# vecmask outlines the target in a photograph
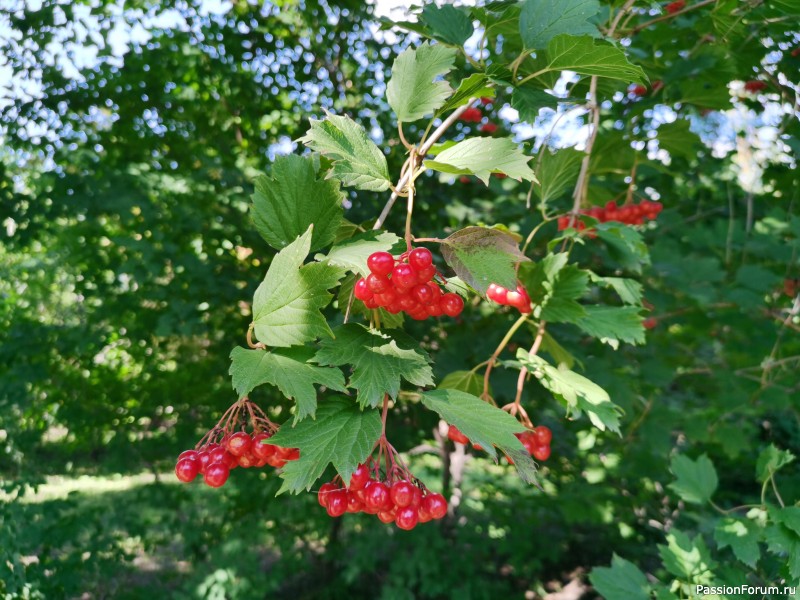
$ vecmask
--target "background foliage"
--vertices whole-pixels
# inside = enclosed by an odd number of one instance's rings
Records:
[[[6,597],[142,597],[145,593],[180,598],[469,598],[536,597],[564,588],[569,597],[690,597],[690,584],[775,584],[800,580],[800,471],[790,452],[800,446],[798,199],[798,3],[700,2],[675,15],[643,2],[618,24],[628,58],[645,73],[599,79],[600,127],[590,166],[589,197],[594,205],[625,196],[661,198],[666,210],[642,232],[652,260],[639,277],[656,322],[645,345],[610,347],[563,323],[550,326],[549,358],[570,361],[623,408],[620,437],[573,419],[534,381],[522,397],[533,419],[554,429],[553,455],[542,470],[543,490],[523,484],[509,467],[445,445],[452,472],[442,468],[437,418],[414,403],[401,403],[389,425],[396,448],[415,449],[410,460],[424,481],[450,489],[455,517],[405,534],[366,518],[328,519],[311,494],[273,497],[281,482],[273,473],[238,471],[223,490],[177,485],[169,472],[179,451],[192,445],[234,399],[228,374],[230,348],[241,345],[252,315],[249,302],[273,255],[247,214],[255,179],[327,110],[351,116],[388,149],[389,173],[398,173],[403,157],[385,90],[393,60],[407,43],[429,37],[458,47],[470,37],[470,24],[488,24],[487,48],[496,82],[510,81],[505,70],[523,49],[562,43],[557,34],[606,33],[622,3],[569,2],[600,9],[592,21],[557,16],[549,29],[540,27],[543,2],[493,2],[477,9],[425,9],[419,21],[385,33],[362,2],[194,3],[71,3],[46,0],[40,6],[21,2],[0,15],[9,82],[2,99],[0,294],[0,589]],[[524,138],[540,183],[534,190],[511,179],[427,177],[415,211],[415,234],[441,237],[470,224],[502,224],[525,237],[540,221],[539,200],[555,213],[568,211],[580,161],[578,150],[588,78],[563,79],[538,58],[521,62],[519,77],[541,73],[515,89],[501,83],[488,119]],[[403,327],[433,356],[435,380],[485,361],[516,317],[483,301],[470,306],[459,321],[408,323]],[[387,199],[386,191],[348,191],[345,216],[352,223],[372,222]],[[573,255],[583,265],[609,275],[627,270],[601,243],[588,239]],[[261,386],[252,397],[283,422],[290,405],[275,388]],[[513,400],[517,371],[498,367],[491,383],[497,400]],[[454,84],[474,71],[481,57],[472,43],[456,60]],[[544,225],[527,254],[539,261],[557,233],[555,222]],[[511,361],[536,333],[522,329],[502,358]],[[403,210],[394,211],[386,226],[401,232]],[[459,122],[452,137],[458,140],[478,126]],[[627,84],[641,78],[645,95],[631,94]],[[756,94],[743,88],[751,79],[767,84]],[[423,132],[407,125],[409,140]]]

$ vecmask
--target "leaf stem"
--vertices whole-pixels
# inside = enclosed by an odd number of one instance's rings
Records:
[[[507,332],[496,349],[486,363],[487,364],[484,376],[483,392],[481,398],[486,401],[491,401],[491,397],[488,392],[489,388],[489,379],[495,363],[499,356],[505,348],[516,331],[527,321],[529,314],[522,314]]]
[[[518,378],[515,400],[514,404],[521,413],[527,418],[527,415],[520,405],[522,392],[528,371],[527,367],[523,367]],[[529,356],[535,356],[539,351],[545,331],[547,321],[541,320],[538,327],[536,336],[529,352]]]

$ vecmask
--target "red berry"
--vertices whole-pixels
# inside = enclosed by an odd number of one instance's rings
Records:
[[[391,502],[389,489],[384,483],[376,481],[371,481],[366,484],[364,502],[366,507],[376,510],[383,510],[388,508],[391,506]]]
[[[633,95],[641,97],[647,94],[647,89],[645,86],[641,85],[635,85],[630,91]]]
[[[352,513],[357,513],[362,511],[364,506],[362,502],[359,498],[357,494],[353,493],[348,493],[347,497],[348,499],[347,512]]]
[[[418,302],[413,298],[409,295],[404,295],[399,298],[398,302],[403,310],[413,312],[414,309],[419,306]]]
[[[237,458],[231,454],[224,448],[220,447],[213,450],[209,453],[209,464],[220,462],[227,465],[230,470],[238,462]]]
[[[272,435],[262,432],[254,435],[252,439],[251,450],[254,456],[260,460],[266,460],[275,454],[276,450],[276,446],[264,443],[264,440],[269,439]]]
[[[464,111],[460,117],[460,120],[467,122],[480,122],[482,118],[482,112],[478,108],[474,107],[469,107]]]
[[[394,267],[391,277],[391,280],[397,289],[407,289],[413,287],[418,283],[417,274],[415,270],[410,265],[401,263]]]
[[[413,288],[411,292],[411,296],[419,303],[425,305],[430,304],[433,300],[433,294],[430,288],[427,284],[419,284]]]
[[[191,458],[197,460],[198,458],[198,451],[194,450],[186,450],[179,455],[178,460],[180,460],[184,458]]]
[[[485,133],[492,134],[497,131],[498,127],[496,124],[490,122],[483,125],[479,128],[480,133]]]
[[[366,279],[360,278],[356,283],[354,289],[354,296],[360,300],[365,301],[371,298],[373,294],[367,286]]]
[[[377,514],[378,519],[382,522],[386,524],[390,523],[395,521],[396,515],[396,511],[394,509],[387,511],[379,511]]]
[[[374,295],[374,300],[379,306],[383,307],[387,307],[393,303],[397,297],[395,292],[391,289],[387,289],[384,293]]]
[[[367,260],[367,265],[372,273],[381,276],[388,276],[393,270],[395,261],[392,255],[387,252],[380,251],[370,255]]]
[[[551,453],[551,449],[549,445],[543,445],[539,446],[534,446],[532,454],[535,459],[539,460],[544,461],[548,459]]]
[[[536,446],[550,445],[552,438],[552,433],[550,429],[545,426],[541,425],[536,427],[533,431],[533,438]]]
[[[656,319],[652,317],[647,317],[649,318],[644,319],[642,323],[643,327],[647,329],[652,329],[656,327],[658,323],[657,319]]]
[[[684,8],[686,3],[685,0],[676,0],[666,5],[665,9],[668,14],[674,14],[680,11]]]
[[[507,298],[508,290],[496,284],[490,284],[487,292],[487,296],[492,300],[498,303],[503,305],[508,304]]]
[[[366,287],[374,294],[380,294],[392,288],[389,280],[385,275],[378,275],[371,273],[366,279]]]
[[[176,477],[182,482],[187,483],[193,481],[199,472],[200,466],[200,462],[192,457],[188,456],[178,460],[176,464],[175,471]]]
[[[203,450],[197,453],[197,460],[199,464],[199,473],[204,474],[208,465],[210,464],[210,460],[209,451]]]
[[[370,480],[370,472],[368,466],[365,464],[360,464],[351,476],[349,490],[354,491],[364,489],[367,484]]]
[[[459,177],[459,182],[463,184],[467,184],[471,183],[471,180],[469,176],[463,175]]]
[[[468,437],[461,432],[455,425],[450,425],[448,432],[448,438],[454,442],[464,444],[470,443]]]
[[[406,480],[402,480],[393,484],[390,489],[390,497],[395,506],[402,508],[408,507],[414,501],[414,485]]]
[[[427,510],[425,506],[424,502],[417,508],[418,514],[418,523],[420,524],[428,522],[433,519],[430,514]]]
[[[348,506],[348,495],[346,490],[341,489],[328,492],[327,511],[328,515],[332,517],[340,517],[347,512]]]
[[[329,494],[339,488],[333,482],[329,482],[322,485],[319,490],[318,495],[318,501],[321,506],[327,508],[328,498]]]
[[[454,293],[447,293],[442,296],[441,303],[442,309],[445,314],[451,317],[456,317],[462,312],[464,305],[463,299],[458,295]]]
[[[757,80],[753,80],[745,83],[744,87],[747,92],[755,93],[761,91],[762,91],[768,87],[766,82]]]
[[[227,450],[233,455],[239,457],[245,454],[250,450],[252,443],[252,438],[245,432],[241,431],[233,434],[227,441]]]
[[[427,267],[416,272],[419,282],[428,282],[433,279],[437,272],[435,265],[432,264]]]
[[[207,485],[211,487],[218,488],[225,484],[228,478],[230,470],[226,464],[221,463],[213,463],[207,466],[204,476],[204,480]]]
[[[420,271],[432,265],[433,257],[431,252],[427,248],[422,247],[413,249],[409,254],[408,259],[408,263],[415,271]]]
[[[423,500],[422,506],[432,519],[441,519],[446,515],[448,507],[446,499],[440,494],[437,493],[427,494]]]
[[[395,522],[398,528],[405,530],[411,530],[417,525],[419,518],[417,509],[412,507],[398,509]]]
[[[441,303],[436,301],[426,306],[426,312],[427,316],[432,317],[440,317],[444,313],[443,308]]]
[[[378,304],[375,300],[374,296],[368,299],[363,301],[365,306],[369,309],[375,309],[380,308]]]
[[[259,464],[259,459],[254,455],[249,452],[238,457],[238,465],[243,468],[248,468],[255,467]]]

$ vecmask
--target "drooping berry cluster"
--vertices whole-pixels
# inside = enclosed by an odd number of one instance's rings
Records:
[[[639,225],[644,224],[646,220],[655,220],[663,208],[662,202],[644,200],[638,204],[629,204],[618,207],[615,201],[610,201],[603,207],[594,207],[582,210],[581,213],[596,219],[601,222],[615,221],[631,225]],[[566,215],[558,218],[558,230],[564,230],[570,226],[571,216]],[[572,225],[579,231],[586,230],[586,224],[576,219]]]
[[[282,467],[289,461],[299,459],[299,450],[279,447],[264,442],[277,431],[278,427],[270,421],[259,407],[247,399],[243,399],[228,409],[218,424],[207,433],[194,449],[182,452],[178,458],[175,469],[175,474],[180,481],[188,483],[194,480],[200,473],[208,486],[216,488],[225,484],[231,471],[236,468],[262,467],[268,464],[276,468]],[[245,431],[249,423],[252,433]]]
[[[388,252],[375,252],[368,257],[367,264],[371,274],[355,283],[354,296],[371,309],[383,307],[392,314],[404,312],[416,320],[422,320],[443,315],[455,317],[462,312],[464,305],[463,299],[455,293],[444,293],[434,279],[438,275],[431,252],[425,248],[419,247],[406,252],[396,259]]]
[[[525,288],[520,284],[518,284],[516,290],[510,290],[493,283],[489,285],[487,292],[487,297],[491,300],[499,304],[512,306],[517,308],[521,313],[526,314],[531,312],[531,300]]]
[[[543,461],[547,460],[550,456],[551,452],[550,446],[552,438],[552,432],[548,427],[540,425],[532,429],[515,435],[520,441],[531,456],[538,460]],[[448,438],[455,443],[466,444],[470,443],[469,438],[465,435],[454,425],[449,425]],[[473,448],[477,450],[483,450],[481,446],[473,444]],[[513,464],[513,460],[509,457],[506,457],[509,463]]]
[[[376,515],[384,524],[394,522],[400,529],[411,530],[418,524],[442,518],[446,515],[448,507],[446,499],[440,494],[431,492],[402,465],[395,450],[383,437],[379,443],[380,450],[377,461],[370,458],[356,469],[350,480],[349,485],[345,486],[338,475],[333,481],[321,485],[318,495],[318,501],[331,517],[339,517],[346,513],[357,513],[362,512]],[[386,471],[381,472],[381,456],[385,456]]]

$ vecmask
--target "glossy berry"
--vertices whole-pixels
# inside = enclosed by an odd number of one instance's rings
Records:
[[[665,9],[668,14],[674,14],[684,9],[686,4],[685,0],[676,0],[665,5]]]
[[[191,458],[197,460],[198,458],[198,451],[194,450],[186,450],[179,455],[178,460],[180,460],[184,458]]]
[[[497,131],[498,127],[496,124],[489,122],[479,127],[479,132],[484,133],[492,134]]]
[[[383,482],[371,481],[365,486],[365,493],[364,502],[366,506],[375,510],[382,510],[390,508],[391,502],[389,489]]]
[[[533,436],[536,446],[550,445],[552,438],[552,432],[548,427],[540,425],[536,427],[533,431]]]
[[[551,449],[549,445],[543,445],[539,446],[534,446],[532,454],[533,457],[538,460],[545,461],[548,459],[551,453]]]
[[[175,471],[176,477],[182,482],[187,483],[193,481],[199,472],[200,466],[199,461],[194,458],[187,456],[178,460],[176,464]]]
[[[429,267],[432,265],[433,257],[431,252],[427,248],[419,247],[421,248],[416,248],[411,251],[408,256],[408,263],[415,271],[420,271]]]
[[[418,283],[417,272],[409,265],[404,263],[396,265],[394,268],[391,275],[391,280],[394,284],[396,288],[405,289],[411,288]]]
[[[321,506],[327,508],[329,494],[339,488],[333,483],[329,482],[322,485],[319,490],[318,495],[318,501]]]
[[[396,517],[396,510],[387,510],[385,511],[379,511],[377,514],[378,519],[382,522],[386,524],[394,522]]]
[[[473,122],[477,123],[480,122],[483,116],[481,110],[475,107],[469,107],[461,114],[460,119],[465,122]]]
[[[452,441],[458,443],[464,444],[468,444],[469,440],[467,436],[462,433],[455,425],[450,425],[448,432],[448,438]]]
[[[367,261],[367,265],[371,273],[381,276],[387,276],[392,273],[395,263],[393,256],[387,252],[375,252],[368,257]]]
[[[432,264],[427,267],[417,271],[417,275],[420,282],[428,282],[433,279],[437,272],[436,267]]]
[[[368,466],[365,464],[360,464],[351,477],[349,486],[348,486],[351,491],[363,490],[370,480],[370,472]]]
[[[393,484],[390,489],[390,497],[393,504],[399,508],[405,508],[412,504],[414,497],[414,485],[408,481],[402,480]]]
[[[419,284],[411,290],[411,296],[419,303],[425,305],[430,304],[433,300],[433,294],[430,289],[428,285],[424,284]]]
[[[392,288],[389,280],[385,275],[378,275],[371,273],[366,279],[366,287],[374,294],[380,294]]]
[[[210,458],[209,454],[210,454],[208,450],[203,450],[197,453],[197,460],[199,464],[199,473],[204,474],[208,465],[210,464]]]
[[[208,486],[216,488],[221,487],[227,481],[230,471],[227,465],[220,463],[211,463],[206,469],[204,476],[204,481]]]
[[[347,491],[343,489],[339,489],[328,493],[327,507],[326,505],[328,515],[332,517],[339,517],[345,514],[348,508],[348,495]]]
[[[348,497],[347,512],[352,513],[357,513],[362,511],[364,506],[362,502],[355,493],[348,492]]]
[[[398,509],[395,521],[398,528],[405,530],[411,530],[417,525],[419,518],[417,509],[412,507]]]
[[[441,519],[446,515],[448,507],[446,499],[440,494],[437,493],[427,494],[423,500],[422,505],[427,513],[431,516],[432,519]]]
[[[269,444],[263,442],[268,439],[269,439],[270,435],[266,433],[262,432],[253,436],[251,447],[251,451],[254,456],[260,460],[267,460],[276,453],[276,446]]]
[[[367,287],[366,279],[362,278],[356,282],[354,289],[354,296],[361,301],[365,301],[371,298],[373,295],[372,291]]]
[[[460,296],[454,293],[448,293],[443,295],[440,302],[443,313],[451,317],[456,317],[461,313],[464,307],[464,301]]]
[[[630,91],[633,95],[641,97],[647,94],[647,88],[644,86],[639,84],[639,85],[634,86]]]
[[[243,455],[249,451],[252,443],[252,438],[245,432],[241,431],[233,434],[227,441],[227,450],[233,455],[239,457]]]

